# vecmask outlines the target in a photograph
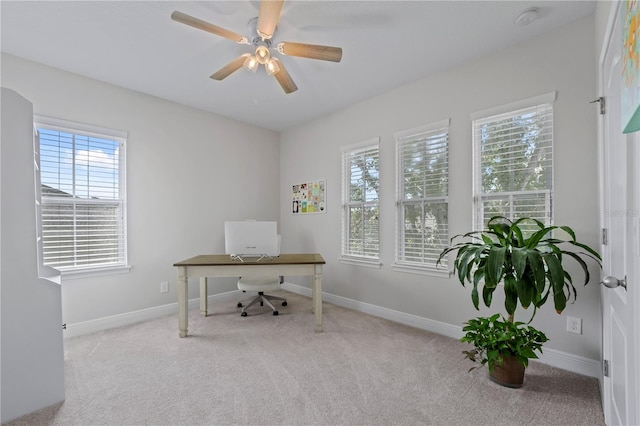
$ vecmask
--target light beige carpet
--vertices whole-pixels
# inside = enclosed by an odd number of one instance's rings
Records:
[[[207,318],[202,318],[197,310],[190,310],[189,338],[181,339],[177,333],[177,315],[65,340],[66,401],[16,420],[8,425],[227,425],[510,425],[525,424],[548,425],[600,425],[604,423],[597,380],[533,362],[528,369],[523,389],[508,389],[488,381],[486,369],[467,372],[470,365],[460,352],[469,346],[453,339],[328,304],[324,305],[324,333],[315,333],[309,298],[283,291],[290,304],[280,310],[281,315],[273,317],[267,307],[258,307],[247,317],[241,317],[234,303],[214,304]]]

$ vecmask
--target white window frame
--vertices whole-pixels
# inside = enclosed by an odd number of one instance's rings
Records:
[[[449,207],[448,198],[449,148],[450,119],[445,119],[422,126],[395,132],[394,137],[396,144],[396,240],[394,270],[405,272],[438,276],[448,276],[447,259],[443,261],[441,265],[436,265],[436,258],[427,259],[429,255],[427,247],[424,243],[424,232],[427,228],[422,224],[422,236],[423,246],[417,255],[423,259],[419,261],[409,259],[416,256],[409,256],[406,251],[405,218],[405,206],[419,204],[423,211],[427,205],[444,204],[447,216],[446,235],[441,244],[437,249],[438,253],[449,245],[448,212]],[[405,185],[404,154],[408,144],[427,138],[435,137],[446,134],[446,162],[447,188],[445,194],[428,194],[424,197],[415,199],[407,197]]]
[[[340,259],[341,263],[352,264],[360,266],[377,267],[381,267],[380,258],[380,242],[379,193],[375,199],[350,200],[350,185],[352,177],[351,161],[354,157],[363,155],[368,158],[375,155],[378,159],[378,190],[379,192],[380,175],[379,163],[380,155],[380,138],[376,137],[359,143],[346,146],[341,149],[342,155],[342,234],[341,255]],[[352,208],[360,208],[364,210],[374,208],[378,210],[377,231],[377,239],[372,240],[368,240],[366,232],[362,232],[363,237],[362,244],[363,247],[369,247],[366,252],[357,253],[350,250],[351,220],[350,214]]]
[[[35,203],[36,237],[38,277],[55,283],[61,286],[61,275],[59,271],[44,264],[43,244],[42,233],[42,213],[41,192],[40,159],[40,153],[39,136],[37,130],[34,125],[33,133],[34,167],[34,177],[35,189],[34,187]]]
[[[118,184],[119,196],[117,201],[109,201],[94,199],[83,199],[73,196],[71,201],[73,205],[80,203],[86,205],[117,204],[120,214],[118,224],[119,228],[118,261],[89,265],[61,267],[45,262],[46,250],[40,243],[38,246],[38,255],[41,263],[46,267],[53,267],[61,272],[63,279],[81,278],[127,272],[131,269],[128,263],[127,224],[126,171],[126,150],[127,132],[111,129],[44,116],[34,115],[34,129],[47,129],[69,133],[76,135],[108,139],[118,143]],[[37,190],[36,194],[40,197],[39,203],[41,207],[38,212],[37,224],[39,228],[38,232],[43,235],[43,223],[42,208],[48,204],[53,206],[67,200],[57,200],[53,197],[42,196]],[[40,151],[39,134],[37,137],[38,151]]]
[[[553,223],[553,190],[554,186],[553,177],[553,105],[557,96],[556,91],[545,94],[477,112],[471,115],[472,123],[473,175],[473,230],[483,230],[485,221],[491,218],[485,216],[485,202],[491,200],[501,200],[507,204],[508,210],[505,215],[508,219],[513,220],[517,218],[514,201],[518,198],[544,197],[544,217],[537,217],[548,226]],[[545,128],[549,135],[547,139],[549,144],[548,151],[550,155],[549,164],[544,170],[547,175],[548,188],[532,190],[522,190],[495,192],[483,192],[482,185],[482,178],[481,129],[484,124],[533,113],[535,111],[544,111],[546,108],[550,116],[544,124],[550,127]]]

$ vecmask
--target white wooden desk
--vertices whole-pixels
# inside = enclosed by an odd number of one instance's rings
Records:
[[[311,253],[309,254],[282,254],[276,258],[255,261],[247,260],[243,262],[239,260],[232,260],[229,255],[201,255],[173,264],[177,269],[178,297],[178,328],[180,337],[186,337],[188,326],[188,277],[200,277],[200,311],[203,316],[207,316],[207,277],[257,277],[267,274],[275,274],[283,276],[312,276],[312,308],[315,315],[315,332],[322,332],[322,265],[326,263],[320,254]]]

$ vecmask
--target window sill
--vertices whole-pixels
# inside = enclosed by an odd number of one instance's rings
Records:
[[[451,272],[445,269],[436,269],[425,266],[411,265],[406,264],[394,263],[392,267],[394,271],[409,273],[439,277],[448,278],[451,276]]]
[[[382,265],[379,260],[368,259],[366,258],[344,257],[340,257],[339,260],[341,264],[347,264],[356,266],[360,266],[380,269]]]
[[[61,271],[59,272],[61,273],[63,282],[67,280],[71,280],[88,278],[109,275],[127,273],[130,271],[131,267],[130,265],[119,265],[117,266],[111,266],[99,268],[94,268],[80,269]]]

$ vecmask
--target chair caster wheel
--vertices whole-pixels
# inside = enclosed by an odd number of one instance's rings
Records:
[[[239,308],[243,307],[243,305],[240,301],[237,305],[238,309]]]
[[[275,316],[279,315],[278,311],[274,311],[273,314]]]
[[[264,306],[264,304],[261,300],[260,305],[260,306]]]
[[[282,301],[282,306],[287,306],[287,302],[285,300],[283,303]]]
[[[242,317],[246,317],[247,316],[247,312],[242,312],[241,315]]]

